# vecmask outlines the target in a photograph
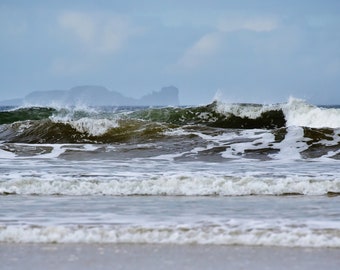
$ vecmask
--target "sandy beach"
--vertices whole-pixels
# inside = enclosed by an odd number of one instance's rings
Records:
[[[329,269],[338,269],[340,262],[340,249],[264,247],[234,246],[200,245],[146,245],[116,244],[112,245],[106,244],[7,244],[1,243],[0,248],[1,269],[6,270],[33,269],[37,270],[44,269],[166,269],[283,269]]]

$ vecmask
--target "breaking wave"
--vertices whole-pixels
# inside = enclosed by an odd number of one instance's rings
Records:
[[[180,174],[176,175],[150,176],[146,179],[134,178],[130,176],[128,179],[122,178],[107,177],[93,176],[81,177],[77,180],[70,176],[62,180],[60,174],[57,179],[50,179],[48,175],[40,176],[24,177],[16,175],[16,179],[3,181],[0,182],[0,194],[5,195],[11,194],[28,195],[66,195],[73,196],[96,195],[125,196],[139,195],[160,196],[236,196],[259,195],[327,195],[331,196],[340,194],[340,179],[324,176],[317,177],[303,176],[271,177],[235,176],[207,174],[199,174],[192,173],[185,175]]]
[[[125,107],[119,108],[108,107],[102,108],[67,108],[41,108],[35,107],[14,109],[0,112],[0,141],[7,143],[53,144],[62,143],[120,144],[124,143],[135,144],[149,142],[173,143],[174,137],[191,144],[193,142],[211,152],[219,152],[224,157],[241,155],[251,157],[277,158],[288,155],[298,158],[332,157],[338,159],[340,154],[340,108],[324,108],[310,105],[301,100],[291,98],[287,103],[270,105],[252,104],[227,104],[217,100],[207,106],[152,108],[141,107],[129,108]],[[207,143],[212,143],[213,147],[208,148]],[[6,151],[8,147],[2,146],[1,149]]]

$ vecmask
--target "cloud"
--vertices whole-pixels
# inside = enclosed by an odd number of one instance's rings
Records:
[[[215,30],[203,36],[197,41],[188,49],[184,53],[180,59],[178,60],[177,67],[188,69],[193,69],[201,67],[205,64],[210,60],[212,56],[216,55],[224,44],[225,37],[227,37],[231,32],[235,32],[239,31],[246,30],[254,32],[269,32],[274,30],[278,27],[278,23],[276,18],[270,17],[232,16],[221,18],[215,26]]]
[[[63,12],[59,17],[58,19],[60,26],[72,32],[79,38],[83,41],[86,42],[92,42],[93,39],[95,35],[95,22],[94,20],[89,14],[76,12]]]
[[[67,30],[69,34],[81,44],[83,49],[84,49],[90,53],[107,54],[111,54],[120,50],[130,38],[131,38],[142,33],[142,29],[132,24],[128,17],[119,15],[115,15],[104,13],[98,13],[67,11],[61,13],[58,17],[58,21],[59,25],[63,30]]]
[[[90,71],[95,71],[107,63],[107,60],[121,51],[128,43],[133,38],[142,34],[144,30],[140,27],[133,24],[129,17],[102,11],[98,12],[63,11],[57,14],[57,24],[59,36],[63,42],[63,46],[67,45],[61,55],[56,55],[51,62],[49,71],[56,76],[71,76],[80,75]]]
[[[205,35],[199,39],[196,43],[185,52],[178,62],[178,66],[184,68],[192,69],[200,66],[206,62],[209,58],[217,53],[220,47],[221,41],[221,36],[219,32],[214,32]]]

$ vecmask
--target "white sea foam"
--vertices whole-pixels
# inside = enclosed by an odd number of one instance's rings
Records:
[[[55,159],[59,157],[64,153],[68,151],[72,151],[83,152],[87,151],[90,152],[96,150],[99,146],[92,144],[34,144],[16,143],[14,144],[10,144],[3,146],[3,149],[0,149],[0,159],[9,160],[15,159],[18,160],[25,160],[30,159],[28,160],[41,159]],[[46,150],[50,148],[52,150]],[[108,146],[107,148],[112,148]],[[31,166],[37,166],[36,165]]]
[[[108,117],[108,115],[102,115],[102,112],[98,111],[94,108],[85,105],[79,104],[74,107],[70,107],[66,108],[55,106],[54,107],[59,109],[59,112],[50,117],[51,120],[57,123],[61,123],[68,124],[75,128],[78,132],[85,133],[95,136],[99,136],[105,134],[109,129],[119,127],[118,119],[110,115],[112,117]]]
[[[15,158],[16,155],[13,153],[8,151],[2,150],[4,149],[0,149],[0,159],[11,159]]]
[[[273,110],[277,110],[280,109],[280,105],[268,105],[246,104],[242,104],[224,103],[220,101],[217,101],[216,106],[216,110],[220,113],[227,115],[231,114],[240,117],[245,118],[255,119],[261,116],[262,113]]]
[[[55,122],[60,123],[69,124],[79,132],[89,134],[93,136],[99,136],[104,134],[109,130],[113,128],[115,128],[119,126],[118,121],[115,119],[107,119],[105,118],[101,119],[97,119],[86,117],[76,120],[63,117],[52,117],[51,119]]]
[[[149,224],[141,225],[137,224],[115,225],[59,225],[45,226],[33,225],[35,226],[25,225],[18,226],[12,225],[0,225],[0,242],[4,243],[137,243],[160,244],[205,244],[228,245],[282,246],[293,247],[340,247],[339,223],[327,224],[318,223],[291,222],[283,220],[265,220],[261,221],[232,219],[228,221],[216,223],[212,222],[205,222],[197,224],[159,224],[155,225]]]
[[[336,177],[324,176],[317,177],[301,176],[286,176],[264,177],[249,174],[244,176],[220,175],[217,173],[179,173],[156,175],[144,175],[144,179],[139,175],[135,175],[130,173],[125,176],[117,174],[110,177],[105,175],[103,176],[98,175],[94,176],[88,175],[84,178],[75,179],[71,176],[51,175],[38,175],[34,174],[31,176],[15,174],[10,177],[2,177],[3,181],[0,182],[0,194],[27,194],[50,195],[54,194],[69,195],[110,195],[114,196],[139,195],[160,195],[183,196],[212,196],[216,195],[225,196],[262,195],[300,194],[307,195],[324,195],[330,192],[336,193],[340,193],[340,179]]]
[[[290,97],[287,103],[279,104],[265,105],[243,104],[239,104],[225,103],[221,101],[217,101],[217,111],[228,116],[231,114],[242,118],[246,117],[251,119],[255,119],[261,116],[262,113],[273,110],[278,110],[282,109],[284,113],[286,121],[286,126],[301,126],[315,128],[340,128],[340,109],[330,108],[322,108],[308,104],[303,100],[291,97]]]
[[[221,157],[228,159],[242,159],[247,151],[251,150],[272,149],[277,150],[278,154],[269,154],[268,157],[270,158],[282,160],[297,160],[301,159],[301,152],[308,149],[307,140],[309,139],[304,137],[304,130],[300,127],[292,126],[287,128],[287,132],[284,139],[280,142],[275,142],[275,138],[274,134],[267,130],[254,129],[248,130],[239,130],[232,132],[229,131],[219,135],[214,136],[200,133],[201,132],[191,132],[179,129],[166,132],[167,135],[177,136],[181,136],[190,134],[194,134],[208,142],[206,148],[194,149],[185,153],[178,153],[177,155],[173,155],[173,158],[180,156],[184,154],[196,153],[200,151],[212,149],[215,146],[226,147],[226,150],[221,153]],[[324,145],[336,145],[340,139],[339,135],[337,139],[335,137],[333,141],[326,141]],[[329,153],[329,158],[337,153]],[[337,134],[333,136],[337,137]]]
[[[274,144],[275,149],[276,148],[281,150],[278,154],[270,155],[270,156],[281,160],[288,159],[297,160],[301,159],[301,155],[300,153],[305,150],[308,149],[308,145],[306,143],[307,138],[304,138],[304,132],[302,128],[294,126],[291,126],[287,128],[287,132],[283,141]]]
[[[316,128],[323,128],[327,127],[332,128],[340,128],[340,109],[328,108],[321,108],[307,104],[305,101],[298,99],[294,98],[290,98],[287,104],[283,105],[283,109],[287,123],[287,126],[302,126]]]

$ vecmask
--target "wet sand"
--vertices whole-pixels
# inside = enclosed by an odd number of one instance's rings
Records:
[[[33,269],[38,270],[71,269],[75,270],[90,269],[211,269],[295,269],[328,269],[339,269],[340,261],[340,249],[264,247],[196,245],[168,245],[114,244],[8,244],[0,243],[0,268],[4,270],[15,269]]]

